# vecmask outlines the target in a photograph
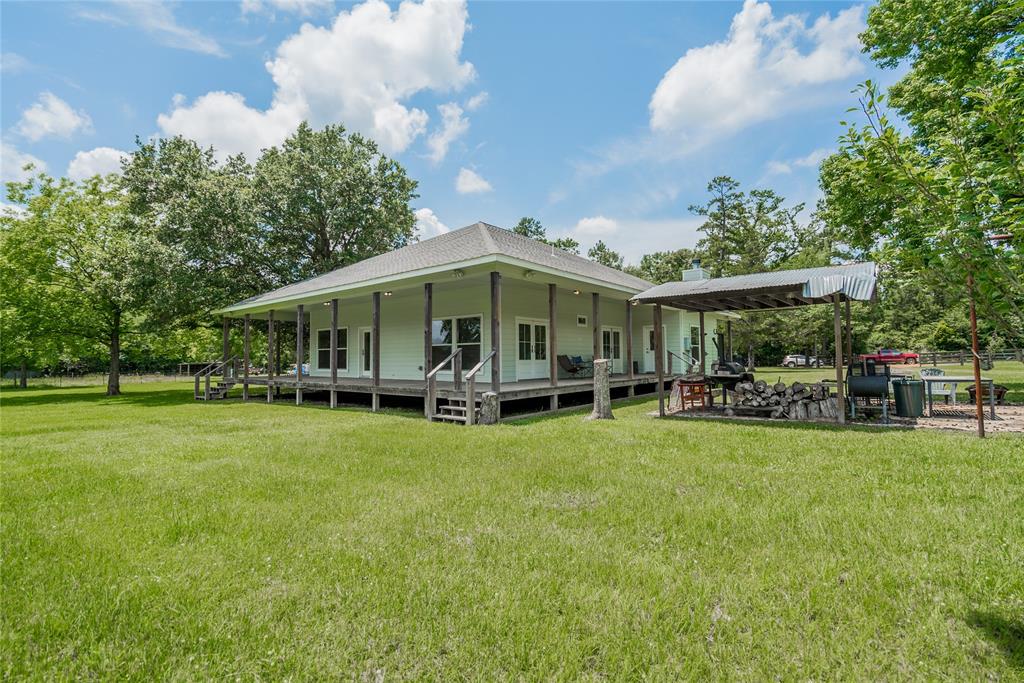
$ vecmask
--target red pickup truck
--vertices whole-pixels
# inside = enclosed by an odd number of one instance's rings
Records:
[[[860,360],[872,360],[878,364],[915,364],[919,363],[919,354],[911,352],[905,352],[889,349],[880,349],[877,353],[867,354],[861,354]]]

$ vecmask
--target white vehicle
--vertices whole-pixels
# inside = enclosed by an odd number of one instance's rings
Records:
[[[783,366],[792,368],[799,366],[804,366],[808,367],[817,364],[817,359],[813,356],[808,356],[797,354],[791,354],[785,356],[782,361]]]

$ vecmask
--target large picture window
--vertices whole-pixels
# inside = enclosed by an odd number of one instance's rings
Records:
[[[321,370],[330,370],[330,329],[322,329],[318,331],[318,368]],[[347,338],[347,328],[338,328],[337,333],[337,367],[339,371],[347,369],[347,353],[348,349]]]
[[[462,366],[464,371],[470,369],[478,363],[481,357],[482,327],[482,316],[467,316],[438,319],[432,322],[432,366],[435,367],[445,359],[456,348],[462,348]]]

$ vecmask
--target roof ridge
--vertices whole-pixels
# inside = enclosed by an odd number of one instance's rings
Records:
[[[479,220],[476,224],[487,249],[487,252],[491,254],[496,254],[500,252],[490,233],[491,228],[501,229]]]

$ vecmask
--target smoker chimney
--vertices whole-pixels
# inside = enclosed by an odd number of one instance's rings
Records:
[[[691,262],[691,268],[694,269],[699,269],[701,265],[701,259],[699,258],[694,258]]]
[[[701,268],[701,259],[697,258],[691,260],[691,268],[683,270],[682,275],[682,281],[686,282],[689,281],[709,279],[709,273]]]

